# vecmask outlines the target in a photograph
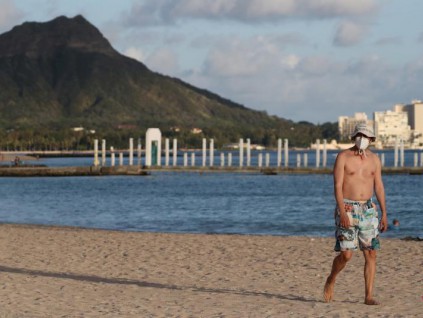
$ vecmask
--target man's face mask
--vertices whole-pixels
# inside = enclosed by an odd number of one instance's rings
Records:
[[[356,147],[360,150],[366,150],[369,145],[369,139],[363,136],[359,136],[355,138],[355,143]]]

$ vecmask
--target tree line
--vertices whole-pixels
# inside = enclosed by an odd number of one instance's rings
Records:
[[[309,147],[316,139],[339,140],[337,123],[327,123],[316,125],[305,122],[300,122],[287,127],[271,128],[256,127],[232,128],[220,129],[211,127],[205,128],[199,133],[193,133],[190,128],[177,128],[160,127],[163,138],[177,139],[179,148],[201,148],[203,138],[214,139],[215,148],[221,148],[230,143],[237,143],[240,138],[250,139],[252,144],[262,145],[266,147],[277,147],[278,138],[288,139],[290,147]],[[106,139],[108,147],[112,146],[116,149],[127,149],[129,144],[129,137],[137,141],[139,137],[144,142],[147,128],[119,129],[102,127],[92,130],[85,129],[76,131],[70,128],[62,128],[58,129],[44,128],[0,129],[0,151],[48,151],[73,150],[80,151],[93,149],[95,139],[99,140]]]

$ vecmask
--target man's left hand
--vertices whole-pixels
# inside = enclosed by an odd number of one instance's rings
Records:
[[[379,229],[381,233],[382,231],[382,233],[386,231],[388,227],[388,221],[386,215],[386,213],[381,219],[379,225]]]

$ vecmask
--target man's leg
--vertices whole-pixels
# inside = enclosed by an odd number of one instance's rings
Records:
[[[370,305],[378,305],[379,303],[374,299],[373,298],[373,288],[376,269],[376,250],[363,250],[363,252],[365,259],[364,273],[365,283],[365,304]]]
[[[344,269],[347,263],[351,258],[353,254],[353,252],[349,250],[345,251],[341,251],[340,254],[335,257],[333,261],[332,268],[331,272],[326,281],[326,283],[324,287],[324,298],[326,302],[330,302],[333,298],[335,279],[336,281],[336,276]]]

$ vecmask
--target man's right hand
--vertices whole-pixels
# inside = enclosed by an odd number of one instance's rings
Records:
[[[350,222],[346,212],[342,212],[344,213],[340,213],[340,226],[343,228],[349,228],[350,226]]]

